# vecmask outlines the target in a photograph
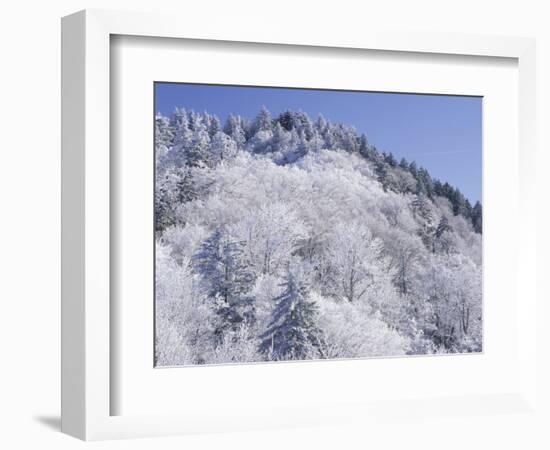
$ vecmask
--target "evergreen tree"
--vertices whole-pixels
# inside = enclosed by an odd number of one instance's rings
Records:
[[[381,183],[384,190],[385,191],[387,191],[388,186],[387,173],[387,166],[385,162],[384,161],[383,155],[375,161],[375,165],[374,169],[377,180]]]
[[[459,189],[452,189],[450,200],[452,205],[453,211],[454,216],[461,215],[465,216],[465,212],[466,206],[465,202],[466,200],[462,193],[461,193]]]
[[[224,132],[234,140],[236,145],[238,149],[243,149],[245,145],[247,140],[243,124],[243,121],[241,117],[230,114],[228,118],[224,127]]]
[[[397,166],[397,162],[392,152],[387,153],[389,154],[385,154],[385,162],[391,166],[391,167],[395,167]]]
[[[200,121],[201,119],[200,115],[194,111],[190,111],[187,116],[188,120],[188,127],[190,131],[195,131],[197,121]]]
[[[225,160],[229,160],[237,154],[237,147],[235,141],[228,136],[224,133],[220,131],[213,136],[211,143],[211,158],[215,164],[221,161]]]
[[[341,145],[343,149],[351,153],[355,153],[359,151],[360,144],[355,129],[350,127],[342,127],[341,136]]]
[[[299,132],[299,141],[297,146],[296,155],[298,157],[302,157],[306,155],[310,150],[310,147],[309,142],[307,139],[304,131]]]
[[[290,144],[290,134],[282,126],[278,121],[274,128],[273,136],[271,144],[273,152],[279,152],[286,153]]]
[[[254,134],[260,131],[272,131],[273,126],[273,122],[270,111],[264,106],[263,106],[255,119],[252,127],[253,134]]]
[[[315,121],[315,126],[320,133],[324,132],[328,126],[328,122],[322,114],[319,114],[319,115],[316,122]]]
[[[417,173],[417,179],[418,183],[417,188],[418,192],[421,192],[428,196],[429,199],[433,198],[434,190],[433,181],[429,173],[425,168],[421,167]]]
[[[369,159],[369,147],[368,140],[365,134],[360,135],[359,144],[359,153],[365,158]]]
[[[192,169],[187,168],[177,170],[176,195],[176,201],[181,204],[187,202],[192,201],[198,198],[197,186],[193,176],[193,172]]]
[[[290,111],[286,111],[282,113],[281,113],[277,119],[277,120],[285,130],[290,131],[294,128],[294,120],[293,113]]]
[[[414,161],[412,161],[409,165],[409,170],[415,179],[417,179],[418,175],[418,171],[416,162]]]
[[[372,145],[369,145],[367,151],[367,159],[369,159],[371,161],[375,161],[379,159],[380,157],[380,155],[376,147]]]
[[[186,152],[186,164],[190,167],[207,167],[211,164],[210,157],[210,138],[205,124],[200,119],[196,119],[194,127],[195,127],[191,144]]]
[[[308,141],[312,139],[314,134],[314,126],[309,116],[304,112],[298,112],[295,116],[295,121],[300,132],[304,134],[305,137]]]
[[[182,167],[185,163],[187,150],[191,146],[192,142],[193,134],[189,127],[189,114],[183,109],[176,109],[171,119],[171,126],[174,131],[173,145],[167,154],[171,163],[176,167]]]
[[[482,207],[481,202],[477,201],[472,209],[471,215],[471,219],[473,227],[475,232],[481,234],[482,232]]]
[[[471,220],[472,211],[472,207],[470,202],[469,200],[465,198],[464,205],[463,213],[462,213],[464,217],[470,220]]]
[[[444,252],[448,254],[451,248],[451,242],[449,239],[449,235],[453,230],[446,216],[442,216],[435,230],[435,238],[433,242],[432,250],[435,254],[436,246]]]
[[[430,201],[424,194],[418,193],[420,194],[416,194],[412,202],[413,213],[418,216],[422,219],[428,221],[432,221],[433,218],[430,206]]]
[[[437,196],[443,196],[443,186],[440,180],[436,179],[433,181],[433,185],[434,195]]]
[[[175,211],[176,201],[174,197],[175,186],[177,182],[177,177],[176,170],[171,169],[161,174],[157,172],[157,179],[155,184],[154,201],[155,229],[158,233],[175,224]]]
[[[435,233],[434,219],[431,208],[430,201],[425,194],[419,193],[416,194],[411,206],[413,210],[414,215],[419,218],[420,226],[418,232],[418,234],[426,247],[431,250],[433,247],[433,237]]]
[[[219,132],[223,131],[222,130],[220,121],[218,117],[214,115],[210,115],[206,112],[206,126],[207,124],[208,133],[211,139]]]
[[[199,251],[195,256],[196,266],[201,277],[204,288],[218,319],[215,325],[215,336],[219,340],[226,331],[235,331],[244,320],[248,323],[254,321],[254,314],[251,298],[247,295],[254,283],[254,275],[249,269],[244,258],[243,243],[231,241],[224,236],[221,230],[217,229],[202,245]]]
[[[155,144],[156,156],[157,160],[165,155],[172,146],[174,139],[174,130],[170,123],[168,118],[159,113],[155,118]]]
[[[435,234],[436,238],[441,238],[441,237],[444,233],[452,230],[452,229],[446,216],[442,216],[436,229]]]
[[[285,289],[283,293],[275,299],[276,305],[268,329],[260,336],[262,340],[259,349],[269,360],[297,360],[311,358],[313,354],[322,357],[322,333],[316,325],[316,319],[318,312],[316,304],[308,299],[309,294],[307,285],[289,270],[286,275],[285,281],[283,285]]]

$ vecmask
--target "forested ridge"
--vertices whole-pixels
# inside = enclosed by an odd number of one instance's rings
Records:
[[[422,354],[481,351],[482,337],[482,208],[479,202],[472,206],[459,189],[430,176],[427,169],[379,150],[349,125],[332,123],[321,116],[314,121],[303,112],[286,111],[274,118],[264,107],[252,121],[232,114],[223,125],[215,115],[178,109],[169,117],[158,114],[155,119],[156,180],[155,187],[156,257],[156,364],[175,365]]]

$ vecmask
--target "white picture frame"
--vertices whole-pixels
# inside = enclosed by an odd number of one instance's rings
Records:
[[[391,415],[389,405],[382,400],[334,405],[328,410],[312,404],[293,409],[278,406],[284,419],[274,420],[268,412],[247,412],[254,419],[239,422],[239,413],[231,420],[224,420],[222,415],[188,411],[180,413],[113,415],[112,395],[117,386],[112,381],[111,366],[117,354],[113,351],[111,337],[115,332],[110,301],[112,290],[111,269],[111,186],[116,175],[110,168],[111,125],[110,110],[113,94],[110,89],[111,36],[117,35],[267,44],[297,45],[303,48],[361,49],[422,55],[440,54],[508,58],[517,60],[519,81],[518,116],[519,151],[518,212],[523,220],[518,222],[517,267],[517,291],[522,293],[517,305],[517,350],[520,363],[515,390],[487,395],[479,394],[456,398],[414,399],[413,395],[402,397],[404,408],[411,415],[430,404],[460,414],[496,413],[504,407],[518,412],[536,409],[536,322],[535,261],[536,251],[534,191],[535,153],[535,44],[533,39],[443,34],[422,34],[377,31],[357,32],[329,36],[313,25],[307,30],[281,30],[276,27],[238,28],[222,23],[210,28],[197,21],[167,15],[88,10],[64,18],[62,24],[62,125],[62,430],[66,433],[87,440],[253,429],[278,426],[360,420]]]

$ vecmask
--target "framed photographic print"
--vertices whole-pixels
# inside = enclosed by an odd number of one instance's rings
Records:
[[[536,308],[533,276],[535,239],[527,230],[533,226],[532,198],[534,102],[534,44],[530,39],[377,32],[327,37],[322,29],[283,32],[267,28],[262,33],[228,26],[209,32],[196,23],[162,15],[87,11],[63,18],[63,248],[62,429],[84,440],[386,420],[450,410],[453,415],[496,414],[504,409],[518,413],[529,411],[536,396],[535,374]]]

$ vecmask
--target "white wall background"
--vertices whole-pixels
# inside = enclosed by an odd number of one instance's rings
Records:
[[[466,0],[446,2],[440,0],[314,1],[279,0],[266,2],[241,0],[193,2],[160,0],[61,0],[53,1],[14,0],[3,3],[0,14],[0,194],[2,209],[0,220],[0,340],[1,344],[0,383],[0,449],[47,448],[63,449],[82,448],[85,444],[59,433],[60,254],[60,17],[83,8],[178,11],[202,21],[209,27],[215,14],[242,27],[246,20],[278,22],[283,27],[306,27],[312,21],[326,25],[328,34],[344,28],[386,27],[392,29],[469,32],[473,33],[530,36],[538,38],[538,76],[539,206],[539,279],[548,278],[550,265],[544,255],[550,248],[544,232],[550,228],[549,218],[550,124],[550,15],[543,0]],[[371,427],[367,422],[362,429],[341,427],[172,438],[156,440],[105,442],[90,444],[97,448],[206,448],[349,448],[443,448],[447,450],[470,448],[528,449],[549,448],[547,428],[550,417],[501,415],[497,417],[445,418],[428,422],[405,421],[398,427]],[[550,377],[547,347],[540,350],[541,373],[547,384]],[[543,304],[540,313],[542,325],[550,315],[550,308]],[[549,332],[542,328],[539,335],[549,344]],[[547,387],[540,393],[550,405]]]

